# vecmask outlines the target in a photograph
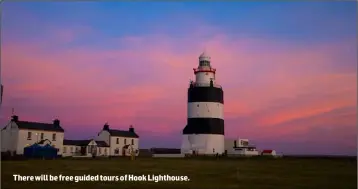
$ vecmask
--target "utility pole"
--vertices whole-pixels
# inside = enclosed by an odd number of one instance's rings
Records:
[[[3,96],[4,86],[1,84],[1,80],[0,83],[0,107],[1,107]]]
[[[2,106],[3,92],[4,94],[3,90],[4,92],[4,87],[1,80],[1,70],[2,72],[1,66],[1,62],[0,65],[0,110]],[[1,53],[0,51],[0,55],[1,57]]]
[[[131,160],[134,160],[135,158],[135,153],[132,145],[130,145],[131,147]]]

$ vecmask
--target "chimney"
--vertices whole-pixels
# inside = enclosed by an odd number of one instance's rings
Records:
[[[18,122],[16,121],[20,121],[19,120],[17,115],[13,115],[11,121]]]
[[[129,132],[130,132],[134,133],[134,129],[132,125],[130,125]]]
[[[104,127],[103,125],[103,130],[105,130],[109,131],[109,127],[108,123],[105,123]]]
[[[60,126],[60,120],[56,119],[53,121],[54,126],[55,125],[56,126]]]

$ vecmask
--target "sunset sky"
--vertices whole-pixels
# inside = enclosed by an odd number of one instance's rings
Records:
[[[223,86],[224,94],[225,131],[228,138],[247,138],[260,149],[273,149],[288,154],[356,154],[356,115],[357,33],[356,2],[283,2],[279,3],[239,2],[206,3],[168,2],[10,2],[2,2],[1,53],[1,80],[5,89],[3,102],[0,113],[0,124],[4,126],[9,121],[13,107],[20,120],[50,122],[55,118],[60,119],[67,139],[87,139],[95,136],[107,121],[112,129],[127,129],[132,124],[141,138],[140,147],[180,147],[182,130],[187,122],[187,91],[189,80],[194,78],[193,68],[198,66],[198,58],[204,49],[212,56],[212,67],[217,69],[217,81]]]

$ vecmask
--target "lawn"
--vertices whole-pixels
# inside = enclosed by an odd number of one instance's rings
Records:
[[[28,189],[29,187],[39,189],[75,189],[84,188],[88,189],[111,188],[115,189],[122,188],[207,188],[223,189],[227,188],[244,189],[264,189],[268,188],[277,189],[345,189],[357,189],[357,164],[355,159],[245,159],[166,159],[140,158],[133,161],[121,158],[116,159],[90,159],[70,160],[66,159],[54,160],[1,161],[1,185],[2,189]],[[44,174],[76,176],[89,175],[97,175],[118,176],[127,174],[140,175],[159,175],[188,176],[190,180],[186,182],[106,182],[102,181],[74,182],[15,182],[12,174],[17,174],[25,176],[31,176]]]

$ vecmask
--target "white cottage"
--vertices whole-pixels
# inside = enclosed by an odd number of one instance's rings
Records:
[[[72,157],[83,157],[102,156],[109,156],[109,145],[104,141],[96,141],[92,139],[90,140],[66,140],[66,138],[63,142],[63,152],[62,156],[65,157],[71,156]]]
[[[45,123],[25,121],[21,121],[17,115],[13,115],[11,120],[1,131],[1,152],[9,152],[13,155],[22,155],[25,147],[29,146],[35,143],[39,143],[42,141],[53,146],[58,149],[58,155],[62,155],[63,144],[64,136],[64,129],[60,125],[60,121],[57,119],[54,120],[53,123]]]
[[[131,125],[129,129],[130,130],[120,130],[110,129],[109,125],[105,124],[103,128],[99,133],[96,139],[96,140],[101,141],[103,141],[109,144],[109,155],[112,156],[130,156],[133,151],[138,157],[139,153],[139,136],[135,133],[134,129]]]

